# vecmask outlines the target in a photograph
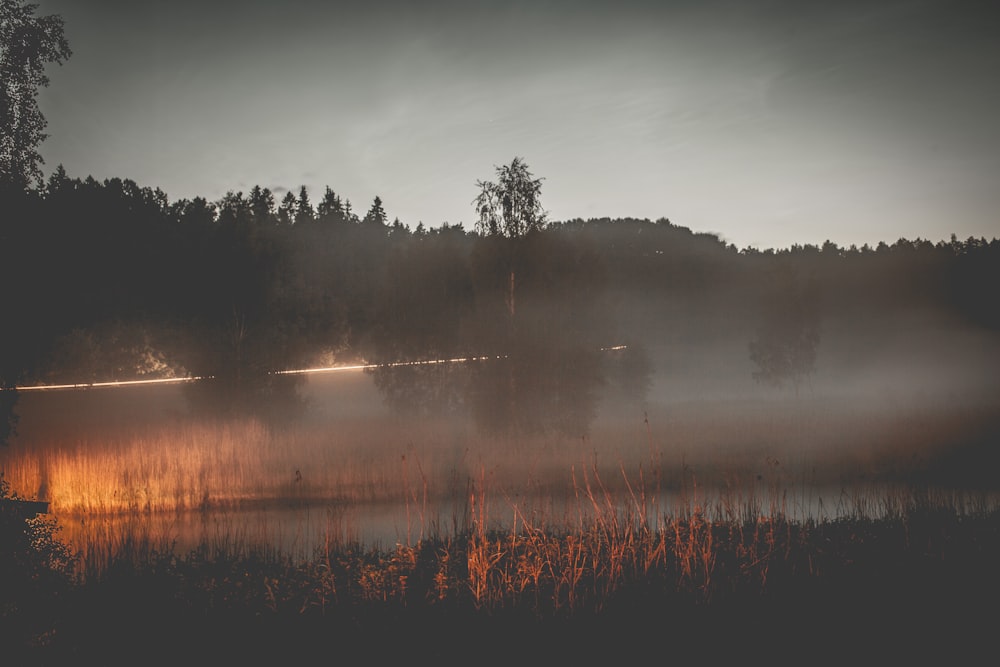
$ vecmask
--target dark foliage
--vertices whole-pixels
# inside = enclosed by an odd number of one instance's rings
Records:
[[[8,623],[4,657],[14,665],[85,664],[285,664],[327,658],[331,661],[385,663],[421,657],[436,664],[501,664],[571,660],[575,665],[647,661],[651,650],[675,660],[718,664],[766,654],[773,665],[832,661],[975,662],[990,649],[997,615],[989,609],[1000,588],[995,562],[1000,555],[1000,539],[995,514],[956,515],[953,511],[926,506],[890,519],[855,518],[821,523],[714,524],[712,577],[690,583],[681,560],[672,554],[647,570],[626,555],[618,585],[607,589],[609,554],[599,554],[582,568],[576,607],[552,606],[554,582],[544,578],[539,590],[508,588],[488,606],[476,605],[469,588],[466,551],[475,548],[472,535],[421,543],[414,548],[382,551],[344,545],[309,562],[292,562],[275,555],[253,554],[238,558],[198,550],[185,555],[155,554],[145,562],[120,561],[101,576],[79,583],[46,582],[36,627]],[[750,561],[744,551],[757,539],[769,546]],[[520,556],[515,551],[499,554],[512,562]],[[454,569],[443,568],[443,553]],[[371,595],[373,584],[386,594]]]
[[[368,361],[379,365],[372,375],[389,403],[404,410],[470,412],[490,431],[506,424],[584,432],[602,397],[615,393],[641,403],[653,373],[700,363],[677,355],[692,344],[750,346],[747,376],[799,386],[828,353],[862,360],[890,341],[910,336],[915,313],[994,336],[1000,327],[1000,302],[993,277],[1000,262],[1000,240],[899,241],[874,248],[796,246],[781,250],[738,250],[712,235],[696,233],[665,220],[601,219],[550,223],[516,236],[474,234],[459,225],[413,231],[388,217],[379,198],[362,219],[329,187],[315,209],[304,189],[279,204],[266,188],[228,194],[217,203],[199,199],[170,202],[164,192],[121,179],[74,179],[58,168],[40,188],[3,192],[0,261],[8,278],[4,326],[0,328],[0,378],[7,389],[29,382],[85,382],[178,374],[212,379],[189,392],[204,407],[207,387],[223,390],[220,408],[258,410],[275,401],[296,405],[296,381],[275,378],[278,372],[319,363]],[[398,366],[409,362],[476,357],[462,368]],[[15,391],[2,394],[6,428],[13,427]],[[630,362],[644,371],[626,388],[620,371]],[[626,342],[635,349],[626,355],[601,352]],[[849,339],[826,332],[851,330]]]
[[[58,538],[59,526],[55,519],[44,515],[37,516],[33,507],[12,491],[0,471],[0,645],[4,646],[3,658],[17,660],[19,651],[29,642],[38,641],[44,642],[52,631],[53,612],[75,583],[75,554]]]
[[[43,161],[38,151],[39,144],[46,138],[45,130],[47,122],[37,105],[38,91],[50,83],[44,71],[49,63],[61,64],[72,55],[64,34],[62,18],[57,15],[35,16],[36,4],[15,0],[0,0],[0,138],[0,189],[24,190],[42,177],[40,165]]]

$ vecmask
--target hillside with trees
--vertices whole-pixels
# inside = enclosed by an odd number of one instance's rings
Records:
[[[503,223],[502,195],[479,183],[499,206],[470,231],[460,225],[413,229],[390,218],[378,197],[359,215],[348,199],[328,188],[317,199],[303,187],[281,199],[261,185],[211,202],[201,198],[171,201],[164,192],[123,179],[72,178],[59,167],[42,185],[3,192],[2,263],[8,276],[2,350],[7,384],[76,383],[170,376],[206,378],[192,387],[192,404],[226,411],[284,409],[294,404],[297,379],[277,371],[343,363],[374,363],[373,378],[390,404],[409,411],[470,411],[490,430],[516,422],[525,428],[578,429],[596,411],[598,397],[616,394],[644,401],[655,377],[682,378],[694,390],[738,379],[801,392],[828,375],[883,362],[945,362],[956,354],[954,332],[980,340],[987,361],[1000,332],[1000,240],[899,240],[874,247],[802,246],[763,250],[736,247],[666,220],[598,219],[549,222],[538,214],[531,225],[516,229]],[[450,365],[399,365],[439,359],[467,359]]]
[[[388,404],[404,412],[473,414],[484,431],[586,431],[601,401],[675,400],[693,393],[724,393],[751,381],[772,388],[808,391],[817,377],[837,380],[885,371],[911,373],[909,383],[941,384],[940,371],[993,378],[1000,325],[1000,243],[997,239],[899,240],[874,247],[794,246],[784,249],[737,248],[714,235],[692,231],[667,220],[605,219],[550,221],[542,204],[542,183],[519,156],[496,169],[496,180],[475,181],[474,229],[451,225],[412,228],[391,217],[377,195],[364,212],[329,187],[316,194],[303,186],[280,193],[260,185],[212,201],[202,198],[171,200],[164,191],[123,178],[71,177],[60,165],[45,179],[38,145],[47,137],[37,93],[49,83],[45,69],[72,56],[59,15],[35,17],[36,6],[8,0],[0,3],[0,130],[0,265],[4,270],[4,323],[0,332],[0,442],[15,426],[18,386],[177,377],[199,378],[187,386],[192,409],[226,413],[249,411],[287,417],[304,407],[296,392],[302,379],[282,371],[347,363],[365,363]]]

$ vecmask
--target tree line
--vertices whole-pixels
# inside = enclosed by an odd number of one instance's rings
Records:
[[[124,179],[71,178],[61,166],[44,180],[38,148],[47,125],[36,101],[39,89],[48,85],[45,68],[71,57],[59,15],[35,17],[36,6],[19,0],[0,0],[0,266],[4,270],[3,323],[0,327],[0,441],[5,442],[16,421],[17,386],[27,383],[89,382],[178,375],[205,378],[189,386],[193,406],[222,410],[264,409],[287,415],[296,405],[296,377],[280,371],[347,360],[372,363],[374,380],[391,405],[406,411],[470,411],[486,430],[554,428],[583,431],[595,412],[598,392],[641,402],[663,351],[726,338],[745,344],[756,381],[799,388],[815,369],[826,321],[864,323],[870,337],[899,331],[897,312],[928,312],[995,333],[1000,327],[1000,309],[994,285],[1000,284],[1000,245],[996,239],[906,240],[871,247],[797,246],[781,250],[738,249],[711,234],[695,233],[668,220],[606,219],[550,221],[541,205],[542,182],[519,156],[496,170],[496,181],[476,181],[475,226],[410,227],[388,216],[378,196],[362,215],[328,186],[319,197],[303,186],[280,194],[260,185],[210,201],[200,197],[170,201],[165,192]],[[440,359],[463,359],[462,364],[419,364]]]
[[[903,308],[932,308],[991,331],[1000,328],[997,292],[1000,243],[996,239],[904,240],[872,247],[798,246],[776,250],[738,249],[713,235],[693,232],[668,220],[602,219],[538,222],[506,234],[501,194],[492,215],[477,204],[484,223],[469,231],[461,225],[412,228],[389,218],[379,197],[359,216],[348,200],[327,187],[314,206],[305,186],[280,198],[263,186],[227,194],[214,203],[201,198],[170,201],[164,192],[123,179],[72,178],[58,167],[42,186],[3,193],[2,262],[7,279],[1,349],[6,383],[97,381],[178,374],[212,378],[210,394],[232,405],[276,402],[295,381],[275,371],[348,361],[387,365],[372,375],[391,403],[414,410],[473,408],[498,426],[518,416],[530,424],[552,408],[547,399],[592,412],[594,401],[564,396],[606,385],[611,375],[600,349],[627,343],[636,355],[661,344],[663,337],[696,339],[720,335],[728,328],[752,332],[748,350],[760,381],[797,383],[812,370],[824,319],[874,317]],[[508,367],[471,361],[463,365],[461,381],[452,366],[387,366],[404,362],[450,359],[507,359]],[[510,365],[522,366],[522,375],[510,375]],[[632,384],[648,382],[640,372]]]

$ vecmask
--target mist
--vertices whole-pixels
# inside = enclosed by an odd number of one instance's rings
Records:
[[[62,515],[239,511],[260,507],[347,508],[354,527],[371,525],[366,512],[396,507],[396,539],[411,537],[413,502],[421,501],[421,529],[462,523],[470,487],[485,486],[502,498],[542,504],[551,516],[562,516],[592,478],[621,495],[655,482],[651,495],[746,489],[779,497],[793,489],[802,513],[864,490],[903,484],[960,491],[995,492],[1000,313],[992,286],[1000,283],[997,239],[905,240],[847,249],[830,242],[775,250],[742,249],[666,219],[508,220],[506,209],[487,210],[473,231],[458,225],[413,229],[390,217],[379,197],[363,210],[335,191],[288,190],[280,203],[266,187],[230,193],[220,201],[170,199],[127,180],[74,179],[60,170],[42,189],[11,197],[4,260],[14,275],[32,277],[10,293],[15,318],[2,330],[5,377],[18,379],[6,422],[15,428],[0,455],[12,487],[45,500]],[[524,192],[537,194],[541,181],[524,172]]]
[[[871,249],[799,246],[783,251],[742,250],[669,222],[627,219],[564,222],[518,239],[484,238],[460,227],[415,231],[368,219],[307,222],[266,232],[236,220],[216,233],[248,240],[226,265],[213,255],[203,270],[239,267],[256,281],[225,282],[190,298],[164,301],[167,317],[122,316],[51,338],[54,350],[37,365],[42,380],[148,376],[126,365],[139,358],[159,358],[164,372],[203,378],[172,386],[23,393],[19,405],[21,446],[137,433],[189,423],[260,423],[287,454],[276,480],[355,458],[400,472],[397,460],[422,461],[433,492],[443,496],[486,470],[503,489],[561,488],[568,493],[581,466],[632,472],[657,466],[677,486],[692,478],[707,488],[768,477],[784,484],[847,488],[857,484],[911,482],[967,488],[991,486],[1000,424],[1000,335],[987,281],[997,242],[900,242]],[[312,464],[295,453],[298,442],[327,443],[331,460]],[[316,486],[309,492],[321,499],[341,492]]]

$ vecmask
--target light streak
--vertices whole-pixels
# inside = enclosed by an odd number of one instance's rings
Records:
[[[115,381],[106,381],[86,383],[49,384],[20,386],[16,387],[17,391],[31,391],[76,389],[131,386],[140,385],[165,384],[173,384],[191,382],[203,379],[207,379],[212,376],[204,377],[179,377]]]
[[[501,354],[495,357],[483,356],[401,362],[392,362],[380,364],[358,364],[275,371],[268,374],[279,375],[299,375],[368,370],[372,369],[462,363],[507,358]],[[36,391],[126,387],[162,384],[179,384],[211,379],[215,376],[196,376],[192,377],[179,377],[82,383],[48,384],[17,386],[16,391]],[[613,351],[625,349],[625,344],[608,347],[602,347],[600,351]]]
[[[470,357],[402,362],[392,362],[380,364],[364,364],[303,369],[276,371],[272,374],[279,375],[287,375],[321,373],[342,371],[361,370],[410,366],[433,365],[470,362],[487,360],[491,358],[486,356]],[[503,358],[497,355],[497,359]]]

